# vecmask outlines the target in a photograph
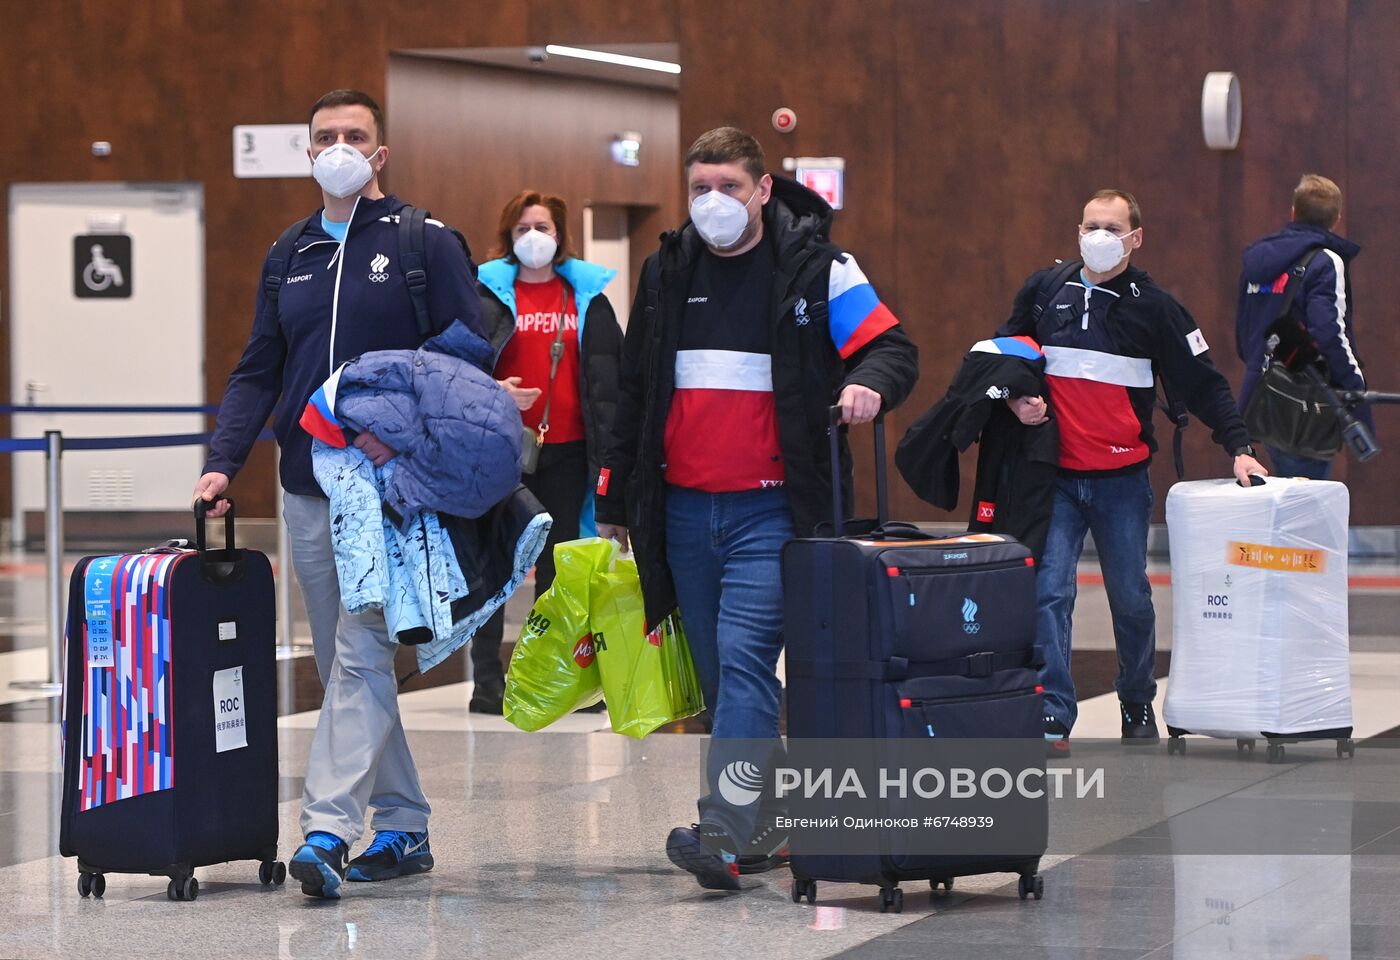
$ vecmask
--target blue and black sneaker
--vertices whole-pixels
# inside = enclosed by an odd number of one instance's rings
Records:
[[[295,853],[289,862],[289,871],[294,878],[301,882],[303,893],[308,896],[321,898],[338,899],[341,895],[340,888],[345,875],[345,861],[348,855],[348,849],[345,843],[332,834],[318,831],[308,835],[304,843]]]
[[[714,824],[702,822],[688,828],[676,827],[668,836],[666,851],[671,862],[694,875],[701,886],[706,889],[736,891],[740,889],[738,878],[741,872],[734,843],[726,831]]]
[[[434,865],[427,832],[411,832],[382,830],[376,832],[374,839],[368,848],[349,863],[346,878],[351,881],[366,882],[386,880],[430,871]]]
[[[763,817],[754,834],[744,848],[739,851],[736,861],[740,875],[746,875],[770,871],[789,862],[789,842],[788,831],[777,828],[775,819],[772,815]]]

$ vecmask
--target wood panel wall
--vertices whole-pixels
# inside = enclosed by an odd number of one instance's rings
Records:
[[[439,47],[576,43],[679,42],[683,66],[678,150],[709,126],[733,122],[760,135],[775,170],[784,155],[846,156],[848,204],[835,229],[920,344],[924,378],[909,407],[890,419],[894,436],[941,394],[963,350],[1002,321],[1018,283],[1035,268],[1075,250],[1074,229],[1085,196],[1104,184],[1132,189],[1143,202],[1146,245],[1134,259],[1192,309],[1232,382],[1241,375],[1231,344],[1236,278],[1241,247],[1286,220],[1292,185],[1305,170],[1331,175],[1348,195],[1344,231],[1365,248],[1354,269],[1360,352],[1377,387],[1400,389],[1400,329],[1389,319],[1400,299],[1400,186],[1391,169],[1399,149],[1400,5],[1390,0],[1290,0],[1286,17],[1275,0],[863,0],[755,4],[749,0],[708,0],[703,9],[675,0],[527,0],[517,3],[446,0],[344,0],[333,7],[290,6],[266,0],[53,1],[39,6],[8,5],[0,45],[0,77],[10,95],[12,137],[0,155],[0,183],[69,180],[197,180],[206,184],[208,393],[216,401],[247,334],[259,259],[280,228],[316,202],[308,181],[235,181],[230,174],[231,125],[296,120],[325,88],[356,85],[404,110],[385,80],[394,52]],[[1386,454],[1368,466],[1345,465],[1356,523],[1400,523],[1400,505],[1388,494],[1400,449],[1400,415],[1388,408],[1377,417]],[[1244,97],[1244,134],[1238,151],[1207,151],[1199,133],[1200,80],[1217,68],[1239,73]],[[1201,426],[1189,430],[1188,465],[1192,476],[1220,475],[1227,465]],[[271,509],[271,483],[264,456],[237,484],[252,513]],[[893,504],[903,517],[936,517],[896,480]],[[798,128],[788,136],[772,132],[768,116],[780,104],[798,111]],[[96,138],[114,142],[113,157],[97,161],[87,150]],[[390,114],[391,140],[421,135]],[[436,211],[455,216],[459,199],[426,198]],[[1172,478],[1164,460],[1155,467],[1160,493]],[[506,196],[518,180],[480,192]],[[6,258],[0,254],[0,293],[7,289]],[[401,148],[392,165],[403,170],[410,153]]]
[[[496,254],[498,218],[503,205],[523,188],[561,195],[569,205],[569,233],[575,255],[583,255],[583,207],[596,203],[630,207],[635,214],[632,276],[637,276],[659,233],[679,222],[682,210],[677,97],[674,91],[399,54],[389,60],[387,112],[394,120],[393,190],[408,199],[422,197],[437,215],[465,232],[478,264]],[[642,163],[636,167],[623,167],[608,159],[612,136],[626,129],[642,134]]]

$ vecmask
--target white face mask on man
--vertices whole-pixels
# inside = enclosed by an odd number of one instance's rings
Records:
[[[371,179],[374,173],[370,160],[349,144],[337,143],[323,150],[313,161],[313,176],[325,192],[336,198],[343,199],[360,191]]]
[[[1106,273],[1114,269],[1131,251],[1129,240],[1134,230],[1120,238],[1107,229],[1095,229],[1080,234],[1079,242],[1081,257],[1086,267],[1094,273]]]
[[[533,269],[543,268],[553,260],[558,248],[557,240],[551,235],[540,230],[532,229],[516,239],[513,244],[513,251],[516,258],[523,266]]]
[[[707,245],[719,250],[728,249],[738,243],[748,225],[748,207],[761,192],[756,188],[749,201],[742,203],[735,198],[712,189],[694,198],[690,205],[690,216],[698,232]]]

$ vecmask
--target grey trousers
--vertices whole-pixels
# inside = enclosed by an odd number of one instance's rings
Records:
[[[296,576],[308,611],[317,666],[325,694],[307,765],[301,823],[304,834],[324,830],[352,846],[364,831],[367,806],[375,807],[374,830],[426,831],[431,808],[423,792],[399,716],[394,658],[397,645],[390,639],[381,610],[352,615],[342,606],[331,538],[328,500],[284,492],[284,507]]]

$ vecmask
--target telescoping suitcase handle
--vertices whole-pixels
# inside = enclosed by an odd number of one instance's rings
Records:
[[[232,498],[220,496],[211,501],[196,499],[194,506],[196,525],[196,547],[199,554],[203,557],[207,552],[206,523],[206,513],[221,501],[227,501],[229,508],[223,519],[225,524],[225,551],[235,550],[235,503]]]
[[[839,438],[842,409],[838,404],[829,407],[829,421],[828,432],[830,444],[833,508],[833,529],[835,537],[842,537],[844,532],[843,503],[839,449]],[[885,530],[888,525],[888,482],[885,458],[886,450],[883,410],[873,420],[877,495],[877,531]]]

